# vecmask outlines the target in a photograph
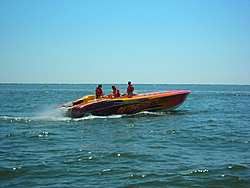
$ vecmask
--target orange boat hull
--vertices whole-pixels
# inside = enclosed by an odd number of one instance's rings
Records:
[[[68,108],[68,115],[73,118],[81,118],[87,114],[98,115],[103,115],[101,116],[116,114],[128,114],[135,113],[143,111],[149,111],[153,112],[158,111],[170,111],[180,106],[186,99],[191,91],[180,90],[175,91],[163,91],[157,92],[136,94],[131,97],[127,96],[128,95],[117,98],[112,98],[94,99],[94,95],[86,96],[76,101],[68,103],[58,106],[59,108],[66,107]]]

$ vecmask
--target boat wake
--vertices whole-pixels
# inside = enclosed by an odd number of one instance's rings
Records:
[[[23,121],[27,122],[34,121],[76,121],[74,122],[98,119],[111,119],[130,118],[139,118],[150,117],[167,116],[184,115],[189,112],[187,111],[182,111],[160,112],[151,112],[145,111],[132,114],[115,114],[107,116],[98,116],[90,114],[86,114],[84,117],[80,118],[73,118],[66,116],[67,108],[49,108],[45,110],[44,110],[39,113],[38,113],[33,116],[20,117],[8,116],[0,116],[0,119],[11,122],[18,121],[18,122]]]

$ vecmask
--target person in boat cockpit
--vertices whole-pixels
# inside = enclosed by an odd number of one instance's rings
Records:
[[[98,87],[96,89],[96,98],[101,98],[105,95],[104,94],[102,90],[102,85],[98,85]]]
[[[128,85],[127,92],[130,98],[131,97],[133,96],[134,87],[129,80]]]
[[[121,95],[120,91],[113,85],[112,87],[113,91],[114,98],[120,97]]]

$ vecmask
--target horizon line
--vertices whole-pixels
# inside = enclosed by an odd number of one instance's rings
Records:
[[[167,85],[250,85],[250,84],[244,83],[238,84],[240,83],[135,83],[133,82],[134,85]],[[68,85],[97,85],[101,83],[67,83],[61,82],[63,83],[56,82],[52,83],[54,82],[49,83],[43,82],[0,82],[0,84],[28,84],[45,85],[49,84]],[[122,84],[127,85],[127,83],[103,83],[101,84],[110,85],[115,84],[124,85]]]

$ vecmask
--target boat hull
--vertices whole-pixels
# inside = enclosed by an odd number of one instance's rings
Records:
[[[115,114],[128,114],[137,113],[143,111],[148,111],[152,112],[161,111],[170,111],[174,109],[179,107],[186,99],[189,95],[190,91],[177,90],[179,91],[164,91],[138,94],[131,97],[125,96],[113,99],[105,99],[99,100],[93,99],[93,95],[91,96],[89,101],[85,101],[80,99],[71,103],[74,105],[68,108],[68,115],[73,118],[80,118],[88,114],[104,116]],[[68,107],[64,104],[58,107]],[[65,104],[70,104],[69,102]]]

